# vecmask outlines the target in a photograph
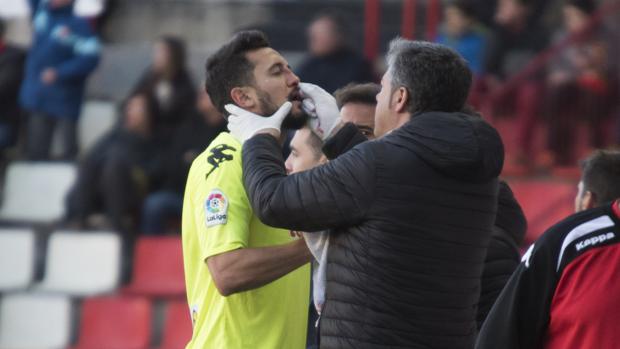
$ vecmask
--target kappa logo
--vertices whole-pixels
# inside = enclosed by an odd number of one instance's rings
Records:
[[[226,224],[227,220],[228,200],[224,193],[216,189],[211,192],[208,197],[205,203],[205,207],[206,223],[207,227],[213,226],[215,225]]]
[[[234,157],[232,154],[226,154],[225,151],[230,151],[235,152],[236,150],[235,148],[225,144],[221,144],[214,147],[210,150],[211,155],[207,156],[207,162],[212,165],[212,169],[207,173],[206,178],[207,178],[219,167],[221,163],[228,161],[232,161]]]
[[[577,243],[575,247],[577,252],[587,247],[597,245],[609,240],[613,239],[617,236],[612,232],[608,232],[610,233],[603,234],[586,239]]]

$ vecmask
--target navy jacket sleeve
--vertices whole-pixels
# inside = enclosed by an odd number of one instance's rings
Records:
[[[537,349],[549,322],[550,306],[556,282],[556,272],[554,268],[556,264],[557,254],[545,245],[545,239],[542,238],[526,252],[521,263],[513,274],[492,308],[481,329],[476,345],[476,349]]]
[[[86,22],[82,19],[78,19],[79,23],[76,27],[76,39],[73,45],[73,57],[66,61],[56,67],[58,78],[65,81],[75,79],[82,79],[92,72],[96,67],[99,61],[101,48],[100,41]]]
[[[243,148],[243,172],[245,188],[255,213],[265,224],[287,229],[312,232],[357,224],[366,216],[374,200],[375,190],[375,173],[374,158],[370,149],[355,148],[333,161],[308,171],[287,176],[280,146],[273,137],[266,135],[258,135],[247,141]]]

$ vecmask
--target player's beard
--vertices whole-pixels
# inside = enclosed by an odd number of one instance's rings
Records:
[[[302,110],[304,109],[299,109],[298,111],[294,111],[292,108],[291,111],[285,118],[282,123],[281,128],[291,130],[298,130],[302,128],[306,125],[309,118],[309,115]],[[266,92],[258,90],[257,92],[260,105],[261,113],[262,115],[267,116],[273,115],[280,107],[272,101],[270,96]]]

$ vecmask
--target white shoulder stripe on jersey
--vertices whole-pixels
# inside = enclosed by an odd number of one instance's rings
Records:
[[[597,218],[581,224],[573,229],[565,238],[562,245],[558,260],[556,271],[559,271],[563,255],[565,250],[571,243],[580,238],[599,229],[603,229],[614,226],[614,223],[609,216],[602,216]]]

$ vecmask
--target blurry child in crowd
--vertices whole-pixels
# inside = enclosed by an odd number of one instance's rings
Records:
[[[437,39],[437,42],[448,46],[454,49],[466,59],[474,75],[479,76],[482,72],[483,60],[486,42],[486,32],[483,26],[476,21],[473,7],[467,1],[455,1],[446,6],[444,12],[444,25]]]

